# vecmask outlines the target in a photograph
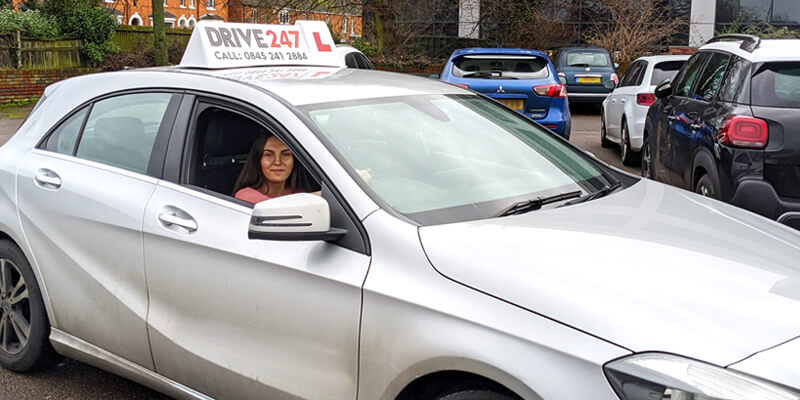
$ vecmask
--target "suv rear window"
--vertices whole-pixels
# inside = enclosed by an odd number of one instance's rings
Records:
[[[600,52],[588,52],[585,51],[581,52],[571,52],[566,55],[567,66],[592,67],[611,67],[611,60],[608,54]]]
[[[762,66],[752,78],[752,104],[758,106],[800,108],[800,62],[782,62],[778,63],[768,63]]]
[[[687,61],[683,60],[679,61],[667,61],[658,63],[654,66],[650,85],[656,85],[663,81],[667,79],[673,79],[677,73],[680,69],[686,62]]]
[[[533,56],[501,55],[467,55],[456,58],[453,62],[453,76],[461,78],[496,79],[539,79],[549,77],[548,61],[544,58]]]

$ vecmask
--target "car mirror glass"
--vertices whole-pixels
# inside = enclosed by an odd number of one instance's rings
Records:
[[[558,77],[561,84],[566,84],[567,82],[566,78],[564,76],[560,76]]]
[[[299,193],[266,200],[256,204],[252,212],[249,227],[248,237],[252,239],[297,241],[302,240],[317,240],[334,241],[341,237],[345,232],[344,230],[330,228],[330,210],[327,201],[320,196],[308,193]]]
[[[619,64],[615,62],[614,64],[613,62],[613,64],[615,68],[619,68]]]
[[[616,88],[616,83],[612,80],[607,80],[603,82],[603,86],[607,89],[612,89]]]

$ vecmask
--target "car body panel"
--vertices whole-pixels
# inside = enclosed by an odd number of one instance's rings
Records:
[[[429,263],[418,235],[418,228],[396,218],[383,211],[377,211],[364,221],[372,241],[374,261],[364,287],[364,304],[361,346],[361,378],[359,382],[359,399],[394,399],[407,383],[421,376],[441,370],[465,371],[488,377],[506,386],[525,399],[581,398],[616,399],[599,366],[607,360],[630,354],[627,350],[506,302],[502,299],[489,297],[439,274]],[[580,380],[581,385],[568,384]]]
[[[800,381],[800,364],[796,363],[800,356],[800,336],[792,340],[756,354],[751,357],[740,362],[732,365],[729,368],[755,376],[760,376],[777,383],[789,386],[794,385]],[[776,284],[776,288],[793,297],[800,300],[800,281],[787,279]]]
[[[785,317],[800,312],[800,300],[773,291],[774,285],[784,279],[800,279],[800,269],[794,261],[800,257],[800,233],[751,213],[699,196],[645,180],[627,189],[581,206],[537,211],[518,216],[465,223],[420,228],[421,239],[432,264],[445,276],[635,351],[659,350],[705,360],[718,365],[727,365],[800,334],[800,319]],[[607,253],[607,248],[622,245],[627,251]],[[571,247],[580,242],[585,250],[577,252]],[[754,255],[753,247],[771,250]],[[744,319],[754,322],[742,325]]]
[[[571,131],[571,117],[567,98],[541,96],[535,93],[533,88],[537,86],[559,84],[555,68],[545,53],[536,50],[504,48],[471,48],[455,50],[446,64],[440,77],[442,81],[458,85],[467,85],[469,89],[496,100],[549,128],[560,135],[568,139]],[[454,60],[463,56],[480,56],[483,55],[534,57],[546,60],[548,73],[546,77],[535,79],[489,79],[460,77],[453,74]]]

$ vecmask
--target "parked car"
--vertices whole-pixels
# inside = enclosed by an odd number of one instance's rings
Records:
[[[651,107],[647,117],[642,167],[642,175],[737,205],[800,229],[800,136],[794,133],[800,121],[800,56],[796,51],[800,46],[800,40],[764,40],[748,35],[724,35],[713,39],[691,58],[672,82],[665,82],[656,88],[657,102]]]
[[[657,84],[667,79],[672,79],[689,57],[688,55],[665,55],[659,56],[642,57],[634,61],[622,77],[619,83],[602,103],[601,110],[601,147],[609,147],[613,144],[619,145],[622,162],[626,165],[632,165],[640,163],[640,151],[642,144],[644,125],[648,109],[655,101],[654,91]]]
[[[336,52],[341,56],[346,66],[349,68],[365,69],[374,70],[375,68],[369,59],[359,50],[351,45],[343,44],[336,44]]]
[[[571,103],[587,103],[600,104],[612,90],[608,87],[603,82],[610,81],[617,85],[619,81],[616,69],[619,65],[612,61],[611,55],[606,49],[590,47],[566,47],[558,50],[554,56],[554,62],[559,78],[566,86],[569,99]]]
[[[546,54],[536,50],[507,48],[471,48],[454,50],[440,75],[441,80],[481,93],[530,118],[569,140],[571,129],[571,117],[568,104],[566,88],[557,78],[555,69]]]
[[[52,84],[17,133],[0,150],[0,366],[26,372],[52,361],[56,352],[117,373],[174,397],[184,399],[256,399],[543,400],[738,399],[800,399],[799,232],[744,210],[611,168],[522,115],[470,90],[410,75],[347,68],[332,50],[333,40],[324,21],[302,21],[292,25],[231,24],[201,21],[195,28],[180,65],[82,76]],[[317,194],[297,192],[251,204],[232,196],[240,173],[277,165],[272,150],[279,149],[281,172],[301,166]],[[261,48],[264,31],[287,39],[277,47]],[[25,387],[3,387],[4,398],[22,398]]]

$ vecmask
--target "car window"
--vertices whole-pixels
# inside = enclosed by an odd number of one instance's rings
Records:
[[[698,53],[690,59],[687,65],[681,71],[675,82],[673,95],[685,97],[689,96],[690,92],[699,72],[708,56],[708,53]]]
[[[643,65],[641,61],[639,61],[632,64],[625,73],[622,78],[620,82],[619,87],[632,86],[637,85],[636,81],[638,77],[640,81],[640,79]]]
[[[714,53],[711,57],[699,79],[699,85],[696,91],[695,98],[710,101],[714,98],[719,87],[730,60],[730,55],[718,53]]]
[[[564,144],[556,137],[524,117],[492,101],[475,96],[426,95],[397,97],[315,105],[302,107],[351,169],[369,171],[371,177],[366,183],[376,196],[393,209],[422,224],[451,222],[490,217],[516,198],[520,200],[595,187],[603,173],[581,153]]]
[[[567,66],[590,67],[612,67],[610,56],[606,53],[602,52],[593,52],[583,51],[581,52],[573,52],[567,53],[566,60]]]
[[[657,85],[665,80],[674,78],[680,69],[687,62],[684,60],[680,60],[678,61],[666,61],[657,63],[653,68],[652,76],[651,78],[650,85]]]
[[[79,141],[76,157],[99,162],[139,173],[146,173],[155,140],[169,105],[175,94],[167,93],[136,93],[105,99],[94,104]]]
[[[484,54],[482,55],[472,55],[460,56],[453,60],[453,76],[461,78],[484,79],[539,79],[549,77],[548,61],[544,58],[533,56],[501,55]]]
[[[356,57],[356,53],[348,53],[345,57],[345,63],[348,68],[359,68],[358,61],[357,63]]]
[[[752,104],[758,106],[800,108],[800,63],[796,62],[776,62],[763,65],[752,78]]]
[[[235,193],[237,180],[247,160],[251,148],[259,136],[267,136],[274,135],[273,131],[251,118],[238,112],[212,104],[201,103],[198,107],[194,119],[193,130],[189,145],[189,159],[185,162],[186,168],[183,183],[210,191],[232,199]],[[297,186],[302,186],[304,191],[319,191],[319,185],[300,163],[297,159],[294,165],[303,177]]]
[[[637,86],[641,85],[644,76],[647,69],[648,62],[646,61],[641,61],[640,67],[634,77],[632,84],[633,86]]]
[[[47,139],[42,147],[46,150],[64,154],[73,155],[75,150],[75,145],[87,114],[87,107],[74,114],[56,128]]]
[[[374,67],[367,57],[362,54],[358,53],[355,53],[354,52],[358,67],[362,69],[367,69],[371,70],[375,69]]]
[[[749,81],[748,77],[749,75],[751,63],[748,61],[739,57],[735,57],[722,83],[718,93],[718,99],[729,102],[738,103],[748,103],[749,101],[747,88]]]

